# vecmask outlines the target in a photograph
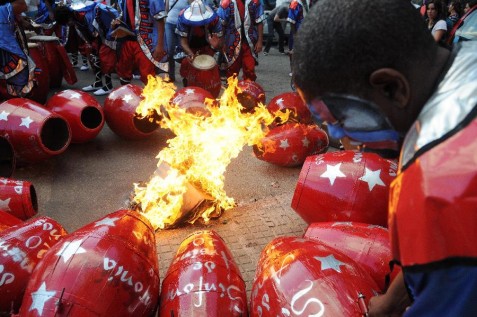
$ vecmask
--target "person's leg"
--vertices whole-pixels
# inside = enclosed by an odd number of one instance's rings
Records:
[[[273,25],[278,34],[278,49],[280,53],[284,53],[285,38],[286,38],[281,22],[274,22],[274,24]]]
[[[155,76],[156,74],[155,66],[146,56],[140,47],[138,42],[130,42],[132,43],[134,60],[134,64],[137,65],[138,70],[140,75],[140,80],[146,85],[148,80],[148,76],[150,75]]]
[[[269,32],[264,50],[264,53],[269,53],[271,46],[273,42],[274,36],[274,24],[275,24],[271,18],[269,17],[267,20],[267,24],[268,34]]]
[[[166,39],[168,51],[169,76],[169,77],[171,81],[175,81],[175,62],[174,58],[175,50],[177,43],[177,37],[175,33],[175,31],[176,25],[171,23],[166,23],[165,25]]]
[[[116,67],[117,75],[119,76],[120,82],[123,85],[130,83],[132,79],[132,73],[134,64],[133,63],[134,57],[134,53],[131,46],[132,46],[133,41],[127,41],[121,44],[119,48],[118,46],[119,54],[118,59]]]
[[[257,77],[255,71],[255,59],[252,53],[251,49],[248,44],[243,43],[242,46],[242,64],[243,78],[244,80],[248,80],[255,81]]]

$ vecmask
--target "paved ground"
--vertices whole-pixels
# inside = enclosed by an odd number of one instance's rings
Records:
[[[160,130],[148,139],[139,141],[126,141],[118,137],[106,125],[98,137],[87,144],[71,144],[66,152],[54,158],[39,163],[18,168],[14,173],[13,178],[31,181],[35,187],[38,195],[39,213],[56,219],[70,232],[107,214],[124,207],[135,182],[147,180],[154,170],[156,163],[155,155],[160,151],[169,135],[168,131]],[[228,195],[235,198],[238,206],[234,209],[226,211],[222,217],[209,223],[206,227],[217,231],[224,239],[231,250],[246,282],[247,290],[250,291],[259,254],[266,244],[275,237],[285,235],[302,235],[307,225],[291,210],[290,205],[300,168],[286,168],[274,166],[254,158],[251,148],[246,147],[239,157],[232,162],[226,173],[226,190]],[[260,55],[260,64],[257,69],[258,81],[266,91],[267,102],[276,95],[290,90],[289,63],[287,56],[281,55],[273,47],[268,56]],[[171,230],[157,232],[157,245],[162,279],[178,246],[187,235],[204,227],[197,225]],[[60,90],[70,88],[78,89],[89,84],[92,77],[91,72],[78,72],[79,82],[72,86],[64,84]],[[103,104],[104,96],[97,99]],[[113,84],[119,85],[116,79]]]

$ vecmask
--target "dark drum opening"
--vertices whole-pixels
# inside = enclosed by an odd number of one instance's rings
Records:
[[[41,142],[48,150],[53,151],[57,151],[61,150],[69,144],[70,136],[71,138],[69,128],[67,123],[64,119],[60,118],[48,118],[44,124],[41,131]]]
[[[137,129],[143,133],[151,133],[156,130],[159,126],[158,120],[159,122],[160,118],[160,117],[156,111],[154,111],[154,113],[145,117],[142,118],[137,115],[134,116],[133,121],[134,125]]]
[[[30,185],[29,189],[30,191],[30,196],[33,209],[35,211],[35,215],[38,211],[38,204],[36,191],[33,185]],[[31,216],[33,216],[32,214]]]
[[[5,139],[1,137],[0,138],[0,177],[10,177],[13,173],[15,165],[15,161],[14,152],[12,147],[10,143]]]
[[[81,121],[83,125],[87,128],[92,129],[94,129],[100,126],[103,120],[103,116],[101,112],[97,108],[89,106],[89,107],[84,108],[82,112],[81,113]]]

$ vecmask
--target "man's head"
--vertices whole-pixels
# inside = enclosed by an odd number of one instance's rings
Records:
[[[416,118],[428,98],[441,71],[440,65],[442,53],[434,41],[418,12],[409,1],[399,0],[364,1],[350,0],[322,0],[315,4],[303,23],[295,42],[293,65],[294,81],[300,93],[315,114],[315,118],[332,114],[332,118],[317,118],[330,124],[337,123],[336,128],[354,131],[352,138],[364,142],[360,137],[373,142],[404,135]],[[322,100],[334,107],[322,107]],[[344,124],[341,119],[354,120]],[[373,131],[380,131],[384,133],[369,133]],[[360,130],[361,122],[365,126]]]

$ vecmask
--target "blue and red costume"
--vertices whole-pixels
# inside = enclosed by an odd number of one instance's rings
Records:
[[[28,49],[25,38],[19,30],[11,3],[0,6],[0,22],[3,26],[0,29],[0,79],[5,79],[7,84],[7,93],[12,96],[24,96],[30,92],[34,84],[33,80],[34,78],[35,64],[28,56]]]
[[[240,0],[222,0],[217,11],[224,27],[225,47],[225,55],[227,59],[227,65],[226,74],[228,78],[234,74],[239,74],[241,68],[243,72],[243,79],[256,80],[255,67],[257,55],[254,52],[254,48],[258,40],[258,35],[257,24],[262,23],[266,18],[263,8],[260,0],[245,0],[245,3]]]
[[[119,48],[119,59],[116,69],[122,83],[126,83],[131,81],[134,68],[139,70],[142,82],[146,84],[148,75],[156,75],[155,67],[159,68],[163,73],[168,71],[167,55],[163,57],[161,61],[156,61],[153,56],[153,52],[157,45],[159,36],[164,38],[164,34],[159,34],[157,26],[157,23],[163,23],[166,16],[164,0],[121,0],[117,3],[122,13],[121,17],[122,25],[127,27],[135,36],[118,39]],[[168,49],[164,48],[165,52]]]
[[[477,131],[477,42],[464,42],[453,53],[446,75],[442,78],[436,91],[424,107],[415,123],[407,135],[402,148],[400,163],[400,173],[391,185],[390,198],[389,226],[394,257],[403,267],[405,281],[415,301],[403,316],[453,316],[466,317],[477,316],[477,142],[475,138]]]

